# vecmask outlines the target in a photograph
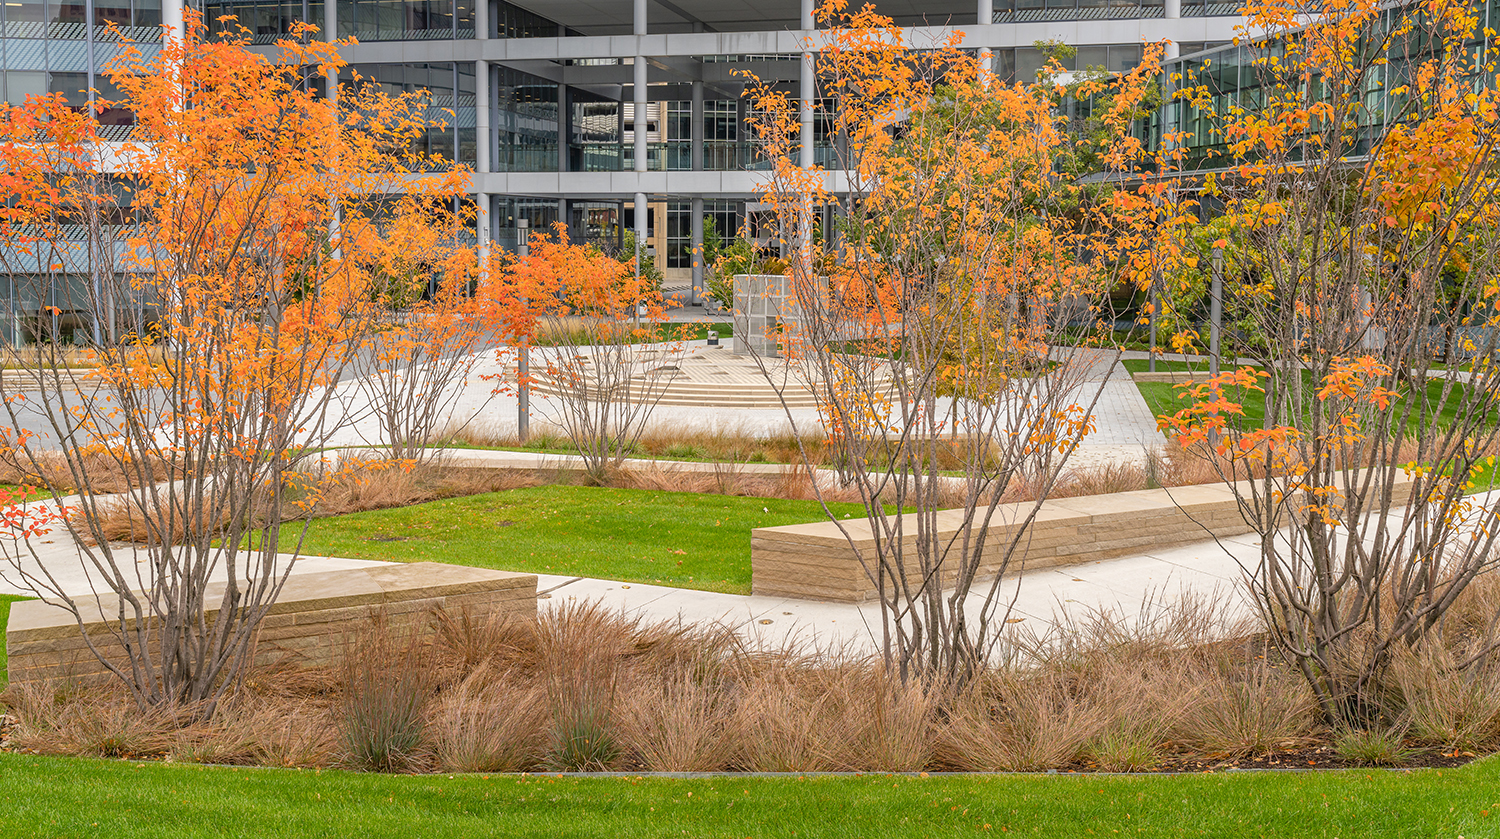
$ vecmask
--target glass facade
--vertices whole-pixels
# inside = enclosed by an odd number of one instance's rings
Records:
[[[475,65],[471,62],[437,62],[439,63],[375,64],[351,65],[340,73],[340,87],[377,85],[392,96],[425,92],[428,96],[428,119],[442,125],[429,125],[414,147],[415,152],[447,161],[456,161],[473,166],[476,160],[476,128]],[[434,162],[435,169],[442,164]]]
[[[295,23],[308,20],[321,28],[325,19],[324,0],[294,0],[288,3],[272,0],[212,0],[204,4],[204,12],[211,32],[232,35],[241,30],[247,34],[252,44],[271,44],[289,37]],[[225,17],[234,17],[233,21],[224,20]]]
[[[647,109],[637,116],[632,100],[633,55],[581,49],[576,57],[497,60],[489,66],[488,102],[477,101],[476,63],[455,61],[415,62],[408,58],[452,58],[455,52],[439,44],[400,46],[391,42],[475,39],[481,2],[486,3],[488,37],[497,39],[564,38],[582,34],[623,34],[628,31],[629,5],[617,0],[608,12],[627,23],[589,21],[572,3],[567,8],[584,16],[559,23],[547,17],[563,6],[535,0],[452,0],[204,0],[200,5],[212,33],[244,32],[253,45],[266,46],[289,36],[300,20],[323,27],[331,14],[338,20],[334,36],[377,46],[360,48],[339,78],[341,85],[374,84],[392,93],[427,92],[430,118],[444,124],[429,128],[413,145],[439,171],[455,161],[476,167],[480,142],[487,143],[489,170],[496,173],[627,172],[634,168],[634,132],[646,133],[647,171],[732,172],[765,168],[744,122],[748,114],[734,70],[752,69],[795,98],[801,66],[800,53],[675,56],[665,64],[654,61]],[[29,95],[60,91],[75,108],[88,108],[90,83],[105,100],[116,93],[101,71],[131,39],[149,60],[161,43],[161,0],[5,0],[0,6],[0,96],[18,105]],[[499,247],[513,247],[515,222],[524,217],[535,231],[564,220],[574,236],[614,248],[634,222],[633,193],[593,192],[559,196],[545,186],[542,195],[492,197],[491,227]],[[1162,18],[1165,0],[995,0],[995,22]],[[678,278],[692,266],[692,205],[687,194],[650,195],[651,246],[659,248],[658,265]],[[1129,70],[1141,57],[1139,43],[1080,46],[1068,69]],[[10,334],[65,338],[75,329],[64,315],[54,323],[36,321],[38,305],[23,301],[13,282]],[[735,235],[745,221],[746,191],[704,198],[704,212],[724,238]],[[994,49],[998,70],[1006,79],[1030,79],[1043,62],[1035,47]],[[836,140],[824,107],[814,109],[814,161],[821,166],[837,168]],[[128,138],[135,117],[118,107],[99,115],[106,138]],[[1199,0],[1182,0],[1183,17],[1235,14],[1238,8]],[[701,79],[705,100],[695,116],[690,90],[693,79]],[[489,133],[479,136],[480,107],[485,109]],[[48,282],[66,290],[70,282],[61,272]],[[493,48],[475,51],[472,44],[463,55],[485,57]],[[88,47],[93,47],[95,74],[89,76]],[[1182,44],[1184,54],[1213,44]],[[591,179],[579,183],[614,183],[617,179]]]
[[[1163,0],[996,0],[994,7],[994,23],[1010,23],[1110,19],[1163,18],[1165,13]]]
[[[666,238],[667,250],[664,262],[659,260],[661,267],[672,269],[690,269],[692,265],[692,228],[691,201],[669,201],[666,210]],[[726,240],[736,236],[744,220],[744,203],[735,201],[706,199],[704,205],[705,225],[710,220],[721,238]]]
[[[1065,70],[1103,69],[1110,72],[1124,72],[1135,68],[1142,60],[1142,46],[1138,44],[1122,44],[1118,45],[1099,45],[1076,47],[1076,56],[1058,59]],[[995,73],[1003,80],[1009,82],[1035,80],[1037,72],[1047,63],[1043,50],[1033,47],[995,49]]]
[[[1296,73],[1290,62],[1256,64],[1258,59],[1276,58],[1283,50],[1278,40],[1225,46],[1164,63],[1164,71],[1170,89],[1201,88],[1204,95],[1191,101],[1173,96],[1144,127],[1158,144],[1163,136],[1173,135],[1182,152],[1181,166],[1188,169],[1210,169],[1221,164],[1226,147],[1222,117],[1236,107],[1253,112],[1266,108],[1265,84],[1301,83],[1285,74]],[[1364,98],[1357,115],[1357,132],[1348,154],[1361,155],[1384,133],[1389,117],[1402,111],[1406,101],[1389,93],[1411,84],[1411,67],[1430,58],[1443,45],[1427,42],[1419,27],[1411,27],[1411,17],[1422,13],[1411,7],[1386,9],[1360,42],[1365,45],[1384,44],[1382,59],[1365,81]],[[1500,3],[1493,0],[1477,9],[1482,31],[1500,26]],[[1477,38],[1467,46],[1478,53],[1487,46]],[[1312,96],[1320,95],[1315,81]],[[1476,77],[1474,84],[1486,83]],[[1268,74],[1282,72],[1281,77]]]
[[[160,42],[160,0],[98,0],[93,3],[93,27],[87,26],[88,4],[74,0],[7,0],[2,4],[5,39],[87,40],[91,36],[96,42],[117,41],[122,38],[145,42]]]
[[[557,24],[539,15],[502,1],[492,5],[492,37],[507,38],[556,37],[564,33]]]
[[[495,144],[491,156],[492,170],[499,172],[553,171],[558,169],[559,105],[559,84],[508,67],[496,67],[490,81],[493,99],[491,126]]]
[[[338,37],[353,37],[363,41],[447,39],[473,38],[475,34],[474,0],[337,0]]]
[[[150,61],[160,49],[160,0],[107,0],[95,4],[92,26],[87,21],[87,5],[78,2],[60,3],[55,0],[8,0],[0,5],[0,19],[5,37],[0,40],[0,94],[8,104],[22,105],[27,96],[61,93],[71,106],[81,110],[90,106],[89,53],[92,48],[96,71],[93,75],[93,86],[100,100],[111,101],[120,96],[103,71],[130,46],[139,52],[142,60]],[[125,139],[134,120],[129,110],[111,107],[98,116],[106,138]],[[120,42],[124,39],[137,41],[128,46]]]
[[[1012,23],[1114,19],[1148,19],[1165,17],[1164,0],[994,0],[994,23]],[[1242,2],[1214,2],[1210,0],[1182,0],[1180,12],[1182,17],[1226,16],[1239,17]]]

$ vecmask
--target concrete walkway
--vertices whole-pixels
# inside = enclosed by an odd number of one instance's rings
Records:
[[[1259,550],[1253,535],[1207,543],[1066,568],[1038,570],[1001,581],[998,598],[1012,604],[1007,631],[1043,635],[1060,621],[1104,610],[1128,620],[1148,619],[1153,610],[1190,594],[1203,596],[1234,613],[1250,614],[1237,559],[1252,563]],[[877,603],[858,605],[715,593],[594,579],[545,576],[539,579],[545,606],[570,600],[594,602],[647,622],[717,623],[732,627],[751,644],[772,647],[789,644],[872,653],[880,650],[881,614]],[[982,594],[972,594],[967,610],[971,619],[978,617]]]
[[[1128,619],[1148,616],[1152,604],[1171,603],[1189,591],[1244,611],[1241,561],[1252,564],[1259,548],[1252,535],[1133,556],[1064,568],[1028,572],[1001,582],[997,596],[1013,605],[1008,630],[1042,634],[1061,617],[1106,609]],[[538,575],[538,589],[544,610],[571,601],[594,602],[646,622],[716,623],[732,627],[751,644],[772,647],[790,644],[873,653],[879,650],[881,616],[878,604],[854,605],[728,594],[588,578]],[[106,591],[65,535],[37,541],[38,558],[25,558],[20,566],[33,573],[43,563],[65,593],[79,598]],[[383,562],[325,557],[297,558],[293,573],[303,574],[388,564]],[[0,594],[31,595],[12,566],[0,562]],[[968,611],[976,618],[981,595],[972,596]],[[128,563],[131,547],[119,546]]]
[[[1111,462],[1143,462],[1149,450],[1159,449],[1167,442],[1156,427],[1155,418],[1122,364],[1091,364],[1079,400],[1091,399],[1093,386],[1102,389],[1096,408],[1095,429],[1083,442],[1075,457],[1076,466],[1091,466]],[[821,432],[823,426],[816,408],[803,402],[787,409],[770,403],[762,407],[721,407],[707,397],[698,404],[659,404],[651,411],[647,426],[656,433],[680,432],[685,435],[721,433],[762,438]],[[518,404],[515,395],[494,395],[494,377],[514,376],[513,367],[500,364],[488,355],[475,363],[472,374],[447,408],[451,428],[466,424],[479,435],[494,438],[514,437],[517,428]],[[333,446],[379,446],[383,431],[360,394],[352,390],[341,395],[349,421],[324,443]],[[716,359],[728,349],[708,349],[704,341],[689,342],[683,365],[700,363],[732,381],[747,379],[745,370],[730,370]],[[562,401],[534,391],[530,401],[533,431],[548,425],[558,426],[566,408]],[[951,407],[949,398],[938,399],[938,413],[945,416]],[[690,377],[708,377],[708,370]]]

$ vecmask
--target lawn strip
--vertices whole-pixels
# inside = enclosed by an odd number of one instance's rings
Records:
[[[0,594],[0,691],[4,690],[8,684],[8,659],[6,646],[4,642],[4,635],[6,630],[11,604],[15,602],[32,599],[28,597]]]
[[[524,572],[606,579],[739,594],[750,593],[750,531],[754,528],[807,523],[826,519],[816,501],[554,485],[440,500],[405,507],[341,515],[312,521],[300,552],[305,555],[396,561],[432,561]],[[839,517],[862,518],[863,508],[853,503],[829,505]],[[293,544],[303,528],[300,522],[284,526],[281,544]]]
[[[1198,774],[1160,777],[996,775],[976,776],[715,777],[690,779],[511,776],[403,776],[142,763],[0,754],[0,826],[4,835],[125,839],[140,837],[499,837],[735,837],[819,839],[841,837],[957,837],[1015,835],[1034,837],[1257,837],[1324,836],[1344,839],[1493,836],[1500,830],[1500,762],[1494,758],[1456,770]]]

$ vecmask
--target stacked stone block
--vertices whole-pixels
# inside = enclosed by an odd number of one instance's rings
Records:
[[[423,626],[436,610],[481,621],[493,618],[531,621],[536,615],[537,577],[533,575],[424,562],[374,566],[290,577],[258,631],[253,654],[255,664],[288,663],[299,667],[331,664],[344,645],[379,618],[394,626]],[[69,611],[37,601],[13,603],[6,635],[9,677],[12,684],[52,679],[97,680],[108,677],[106,668],[89,649],[77,621]],[[125,661],[119,631],[117,596],[81,598],[78,606],[90,618],[82,628],[97,648],[114,661]],[[208,603],[216,603],[223,589],[210,590]],[[212,622],[218,610],[210,610],[207,618]]]
[[[1029,528],[1022,529],[1034,503],[1001,504],[988,526],[979,577],[992,579],[998,573],[1014,574],[1166,549],[1205,540],[1250,532],[1230,487],[1220,484],[1147,490],[1043,501]],[[752,533],[752,591],[757,595],[837,602],[863,602],[877,598],[878,592],[871,578],[877,571],[876,543],[867,519],[754,529]],[[944,540],[955,538],[963,525],[959,510],[937,513],[937,537]],[[904,556],[915,556],[917,520],[914,514],[903,517]],[[1405,504],[1410,493],[1411,483],[1397,483],[1392,503]],[[1018,531],[1024,533],[1008,567],[1002,566]],[[908,579],[916,579],[917,567],[914,561],[907,564]]]

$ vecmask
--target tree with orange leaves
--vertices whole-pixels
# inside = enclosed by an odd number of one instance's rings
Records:
[[[466,385],[488,354],[494,330],[490,309],[476,293],[480,281],[476,246],[463,234],[473,228],[474,215],[472,204],[433,203],[428,196],[409,196],[395,199],[390,214],[376,222],[382,229],[374,261],[367,265],[377,298],[388,308],[388,320],[368,338],[355,366],[352,390],[366,400],[379,428],[378,440],[392,459],[404,461],[426,460],[441,450],[432,447],[442,435],[462,427],[482,411],[486,403],[468,406],[465,416],[454,414]]]
[[[566,433],[581,457],[588,480],[603,485],[639,439],[654,408],[663,395],[685,345],[683,328],[672,330],[659,324],[666,308],[661,289],[651,276],[638,276],[633,264],[612,258],[593,246],[570,242],[565,225],[558,223],[550,236],[537,236],[529,245],[529,254],[512,259],[500,258],[483,289],[494,320],[513,346],[502,351],[502,361],[521,342],[540,345],[530,351],[535,369],[526,383],[545,398],[535,404],[543,419]]]
[[[245,49],[245,39],[207,39],[200,17],[189,13],[185,39],[169,37],[159,57],[126,56],[112,77],[138,124],[131,143],[101,143],[89,118],[70,112],[55,95],[0,109],[0,154],[6,212],[0,220],[0,257],[11,276],[33,276],[53,318],[79,318],[93,330],[92,369],[75,372],[42,316],[35,341],[6,348],[7,366],[29,371],[31,387],[0,384],[14,443],[48,490],[68,501],[30,506],[6,520],[20,538],[7,541],[6,577],[84,622],[98,619],[35,551],[46,529],[66,529],[91,584],[114,599],[108,635],[85,637],[104,666],[129,688],[141,706],[179,706],[208,717],[250,661],[257,629],[284,585],[300,545],[283,542],[281,524],[315,506],[320,444],[350,418],[334,393],[367,338],[390,323],[376,278],[392,251],[384,196],[397,190],[437,203],[456,201],[467,185],[463,171],[413,178],[430,167],[410,153],[412,135],[426,127],[421,103],[368,90],[353,91],[337,105],[307,86],[303,69],[339,67],[336,45],[288,40],[278,45],[278,63]],[[121,505],[134,510],[143,534],[138,545],[111,544],[103,526]],[[105,494],[101,473],[123,476],[130,486],[122,495]],[[29,434],[22,426],[38,415],[46,430]],[[79,226],[101,233],[80,246]],[[67,483],[46,466],[62,460]]]
[[[1000,575],[1024,569],[1026,533],[1041,504],[1002,505],[1003,494],[1014,482],[1029,481],[1044,498],[1091,427],[1093,409],[1117,354],[1054,344],[1050,336],[1068,322],[1090,323],[1099,296],[1114,284],[1123,256],[1112,208],[1095,200],[1079,211],[1081,184],[1059,177],[1056,164],[1069,145],[1053,101],[1061,90],[1052,82],[1005,84],[953,40],[933,45],[908,44],[902,30],[867,7],[850,13],[844,0],[832,0],[819,10],[818,80],[838,144],[837,175],[803,165],[798,144],[800,105],[770,84],[754,89],[760,143],[772,166],[762,195],[779,222],[793,304],[783,315],[787,361],[819,399],[820,416],[839,453],[845,480],[859,492],[868,511],[867,522],[839,522],[881,599],[885,659],[900,676],[948,689],[962,687],[984,665],[1008,612]],[[1115,139],[1096,154],[1111,172],[1134,168],[1144,149],[1122,129],[1156,76],[1146,70],[1112,82],[1119,113],[1106,114]],[[838,217],[834,234],[820,240],[815,231],[826,208]]]
[[[1223,208],[1213,243],[1182,237],[1174,259],[1185,265],[1208,265],[1211,248],[1232,249],[1238,269],[1225,291],[1265,345],[1247,350],[1258,363],[1185,388],[1188,407],[1161,422],[1186,444],[1208,450],[1261,539],[1259,561],[1245,570],[1271,636],[1312,687],[1328,724],[1361,728],[1394,723],[1389,680],[1394,661],[1428,652],[1424,644],[1474,579],[1496,566],[1496,505],[1473,498],[1474,477],[1487,468],[1500,441],[1500,370],[1493,363],[1500,336],[1500,218],[1496,148],[1500,141],[1500,93],[1492,83],[1494,41],[1468,3],[1433,0],[1393,7],[1368,0],[1332,0],[1317,5],[1314,24],[1303,26],[1309,8],[1273,0],[1248,5],[1249,27],[1267,34],[1221,59],[1232,73],[1212,65],[1175,81],[1182,106],[1198,110],[1223,153],[1206,161],[1218,174],[1182,172],[1189,148],[1183,138],[1167,138],[1159,184],[1175,183],[1174,218],[1196,219],[1199,192]],[[1436,320],[1444,312],[1461,312],[1459,352],[1444,365],[1434,363],[1446,330]],[[1472,660],[1441,663],[1456,680],[1489,661],[1497,639],[1475,638]],[[1246,78],[1245,90],[1226,97],[1214,78]]]

